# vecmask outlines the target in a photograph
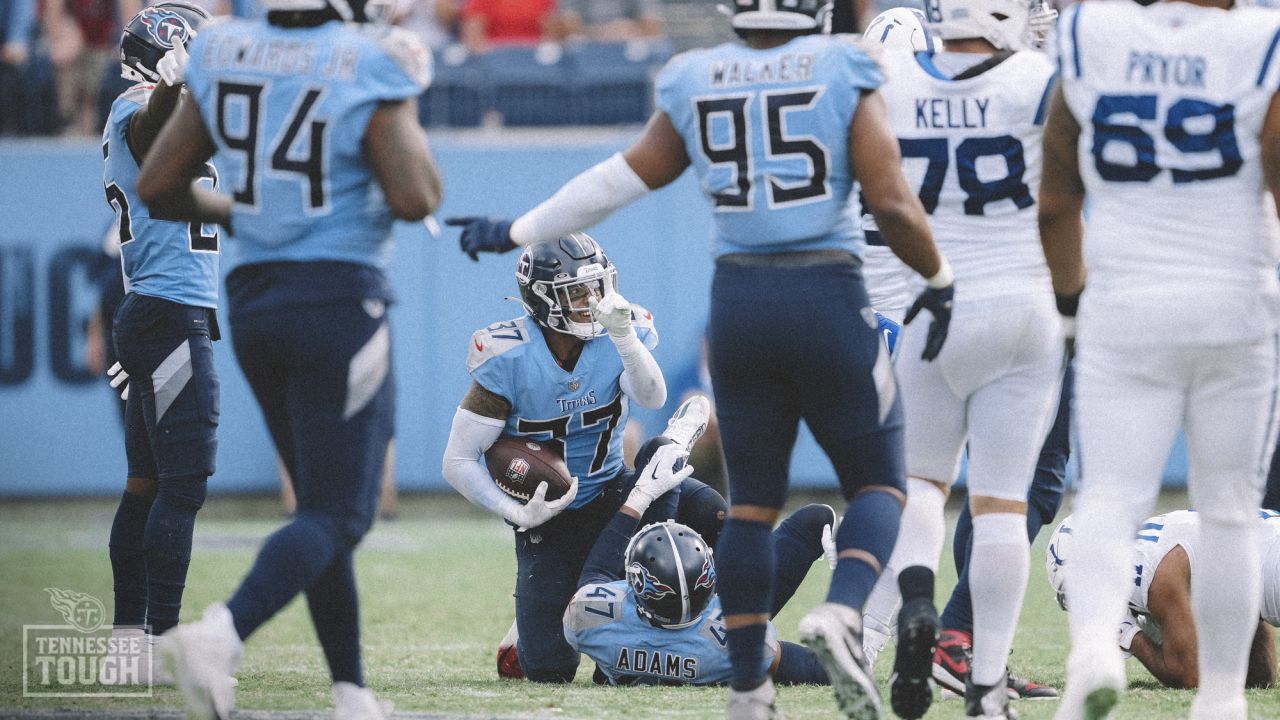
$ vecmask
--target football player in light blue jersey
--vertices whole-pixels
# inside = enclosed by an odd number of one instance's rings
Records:
[[[117,635],[142,637],[143,643],[121,643],[120,647],[140,647],[149,656],[151,639],[177,625],[190,557],[195,518],[205,499],[208,477],[214,472],[219,405],[219,381],[213,361],[212,342],[219,338],[216,318],[219,238],[216,227],[155,218],[135,190],[139,167],[182,93],[185,50],[209,15],[199,8],[182,2],[162,2],[139,13],[125,28],[121,43],[121,76],[137,82],[114,101],[103,135],[105,200],[116,212],[125,295],[114,317],[112,338],[119,361],[111,371],[126,400],[127,482],[113,524],[109,543],[115,594],[114,622]],[[153,664],[138,652],[108,655],[99,671],[104,684],[172,684],[172,677],[153,671]],[[200,177],[211,186],[216,185],[216,170],[205,164]]]
[[[639,476],[624,464],[622,439],[632,400],[647,408],[661,407],[667,398],[664,378],[650,351],[659,342],[650,312],[619,295],[616,270],[593,238],[579,233],[527,247],[517,263],[516,278],[527,315],[491,325],[473,334],[467,362],[473,381],[454,418],[442,468],[447,481],[470,501],[501,516],[516,527],[516,667],[507,659],[510,637],[499,650],[499,674],[542,682],[569,682],[575,677],[580,654],[566,644],[560,624],[565,607],[578,586],[574,583],[597,536]],[[553,444],[565,459],[574,484],[563,497],[547,502],[543,486],[522,504],[497,488],[481,457],[500,436],[526,437]],[[718,536],[726,505],[719,493],[690,477],[649,509],[652,521],[678,516],[710,537]],[[706,427],[710,403],[696,395],[679,408],[663,434],[647,442],[637,454],[636,467],[644,467],[659,446],[677,445],[685,455]]]
[[[934,245],[923,207],[903,176],[900,150],[877,89],[884,79],[876,63],[853,40],[821,36],[831,6],[820,0],[740,0],[733,4],[732,25],[743,41],[685,53],[673,58],[657,78],[656,110],[639,138],[628,148],[571,180],[548,200],[514,221],[457,217],[464,253],[503,252],[586,228],[653,189],[670,184],[691,165],[713,206],[715,270],[708,337],[713,385],[733,505],[719,545],[720,577],[732,665],[728,713],[733,719],[775,717],[773,685],[761,668],[773,576],[769,540],[787,493],[789,459],[802,418],[832,461],[848,505],[837,539],[840,555],[827,601],[801,622],[801,637],[825,663],[841,710],[851,718],[879,717],[882,701],[861,651],[861,610],[895,543],[904,495],[901,406],[888,353],[879,337],[860,271],[863,236],[847,205],[855,175],[888,246],[929,282],[904,319],[909,321],[926,308],[933,316],[924,358],[936,358],[945,340],[954,290],[953,273]]]
[[[710,685],[728,683],[731,673],[723,614],[715,589],[716,575],[711,545],[690,527],[674,522],[655,523],[636,533],[641,512],[627,504],[616,513],[595,544],[578,581],[579,588],[564,615],[564,635],[572,646],[594,660],[610,685],[675,684]],[[778,568],[771,617],[778,613],[802,583],[813,562],[825,554],[834,562],[833,526],[837,518],[830,506],[809,504],[792,513],[771,535]],[[777,639],[776,630],[770,622],[763,661],[770,676],[779,684],[829,684],[829,678],[810,649]]]
[[[330,668],[337,717],[365,719],[384,717],[373,692],[364,686],[352,551],[372,524],[387,445],[394,431],[394,391],[387,306],[394,300],[385,275],[393,219],[421,220],[440,202],[441,182],[417,120],[417,99],[430,79],[429,55],[410,34],[374,23],[375,0],[264,0],[266,19],[211,22],[192,46],[187,75],[190,92],[162,133],[139,178],[139,193],[154,209],[185,218],[219,222],[234,231],[233,269],[226,280],[236,356],[257,398],[278,451],[294,481],[298,504],[294,519],[267,540],[251,571],[227,603],[210,606],[201,622],[176,628],[162,655],[173,666],[195,717],[226,717],[235,699],[231,681],[245,639],[302,592]],[[216,152],[231,195],[190,188],[191,174]]]

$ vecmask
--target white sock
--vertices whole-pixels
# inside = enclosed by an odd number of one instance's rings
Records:
[[[1094,481],[1093,493],[1087,481],[1078,498],[1073,516],[1069,555],[1065,567],[1065,587],[1071,638],[1071,658],[1089,664],[1101,655],[1112,654],[1118,663],[1120,654],[1116,639],[1117,630],[1127,611],[1127,599],[1133,579],[1132,551],[1137,523],[1150,507],[1124,495],[1124,487],[1112,488],[1101,479]]]
[[[973,516],[973,536],[969,576],[974,621],[971,672],[974,684],[990,686],[999,682],[1004,675],[1026,588],[1029,569],[1029,552],[1025,515],[1016,513],[990,513]]]
[[[863,614],[864,628],[870,628],[880,633],[885,640],[895,632],[897,614],[901,604],[901,598],[897,580],[898,571],[918,564],[927,567],[936,574],[940,556],[945,540],[945,521],[944,510],[946,495],[933,483],[909,476],[907,480],[907,500],[901,516],[898,538],[888,564],[883,570],[869,597]]]
[[[1196,556],[1202,561],[1195,563],[1192,575],[1192,603],[1197,630],[1200,686],[1200,694],[1213,703],[1228,703],[1242,696],[1251,644],[1258,623],[1261,592],[1260,563],[1256,538],[1251,516],[1245,524],[1217,522],[1202,514]]]

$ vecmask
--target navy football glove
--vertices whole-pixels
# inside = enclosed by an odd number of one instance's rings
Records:
[[[449,226],[458,226],[463,228],[460,238],[460,248],[475,261],[479,260],[478,253],[483,252],[504,253],[517,247],[510,237],[511,221],[479,217],[447,217],[445,223]]]
[[[917,297],[904,319],[903,325],[909,324],[922,309],[928,309],[934,317],[928,329],[926,343],[921,358],[926,361],[932,361],[938,356],[947,336],[950,322],[954,296],[954,283],[942,288],[927,288]]]

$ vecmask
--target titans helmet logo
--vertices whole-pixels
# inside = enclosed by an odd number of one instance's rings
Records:
[[[716,575],[712,558],[708,555],[703,564],[701,572],[694,584],[695,589],[700,587],[704,587],[714,590],[716,579]]]
[[[169,49],[173,48],[180,43],[185,44],[191,35],[190,27],[182,16],[172,11],[161,8],[148,8],[141,14],[140,19],[146,27],[158,46]]]
[[[646,568],[636,561],[630,565],[627,572],[631,586],[637,595],[648,600],[656,600],[675,594],[675,589],[653,577]]]

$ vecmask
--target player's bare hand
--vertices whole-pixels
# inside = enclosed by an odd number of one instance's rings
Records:
[[[445,225],[453,227],[461,227],[460,248],[474,261],[478,261],[480,252],[504,253],[516,247],[510,236],[511,221],[484,217],[467,216],[445,218]]]
[[[547,501],[545,498],[549,485],[545,482],[540,483],[532,497],[527,503],[516,510],[507,519],[517,526],[517,532],[523,532],[538,527],[557,515],[571,504],[576,497],[579,485],[577,477],[573,477],[569,488],[564,495],[554,501]]]
[[[941,288],[926,288],[915,300],[904,319],[903,325],[910,324],[922,309],[927,309],[934,316],[928,328],[926,343],[921,358],[926,361],[932,361],[938,356],[947,337],[954,299],[955,287],[953,283]]]
[[[632,331],[632,312],[630,302],[616,292],[610,292],[599,300],[593,299],[589,302],[592,316],[609,334],[612,338],[619,339],[627,337]]]

